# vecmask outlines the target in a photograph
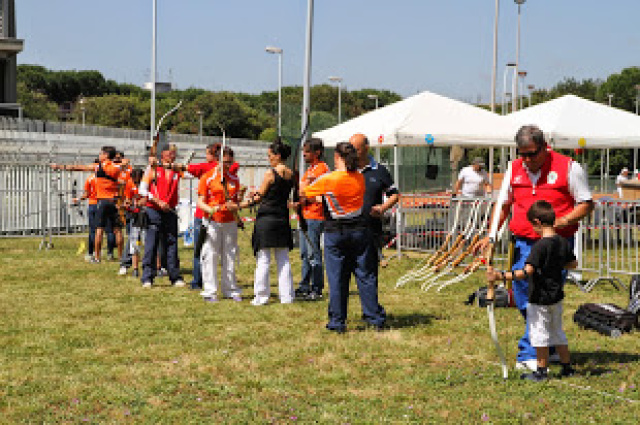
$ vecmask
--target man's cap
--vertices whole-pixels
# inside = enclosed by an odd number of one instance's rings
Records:
[[[622,168],[621,173],[625,172],[629,172],[629,169],[627,167],[623,167],[625,168]]]

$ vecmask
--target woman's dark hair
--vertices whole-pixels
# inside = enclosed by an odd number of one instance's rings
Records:
[[[114,159],[116,155],[116,151],[115,147],[111,146],[103,146],[101,149],[101,151],[105,153],[110,161]]]
[[[276,155],[280,155],[282,161],[287,160],[291,153],[291,147],[288,145],[283,143],[280,138],[276,138],[276,140],[269,145],[269,149],[272,153]]]
[[[234,158],[234,152],[231,147],[225,146],[223,150],[223,156],[230,156],[228,157]],[[219,150],[218,151],[219,153]]]
[[[131,172],[131,176],[132,180],[140,182],[139,181],[142,179],[144,172],[142,169],[138,168],[134,168]]]
[[[534,220],[539,220],[542,225],[552,226],[555,221],[555,214],[554,210],[552,206],[549,202],[543,200],[539,200],[533,203],[527,212],[527,218],[529,222],[534,223]]]
[[[358,164],[358,155],[356,150],[350,143],[346,142],[341,142],[337,144],[335,149],[335,153],[339,155],[343,160],[348,171],[356,171]]]
[[[324,147],[322,139],[316,138],[311,138],[304,143],[304,146],[309,149],[308,150],[312,152],[316,152],[318,154],[318,158],[322,158],[324,153]]]

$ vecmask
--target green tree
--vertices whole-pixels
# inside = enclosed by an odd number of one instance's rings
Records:
[[[612,106],[626,110],[631,112],[635,112],[635,102],[639,94],[639,90],[635,87],[640,84],[640,68],[636,67],[631,67],[622,70],[619,74],[612,74],[599,86],[595,100],[608,104],[609,94],[613,94],[612,101]]]
[[[29,89],[23,80],[17,84],[18,102],[22,105],[24,117],[32,119],[52,121],[58,121],[58,107],[56,103],[49,100],[45,94]]]

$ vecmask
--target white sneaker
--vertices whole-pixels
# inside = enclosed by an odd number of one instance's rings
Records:
[[[268,304],[268,299],[266,300],[261,300],[258,298],[254,298],[251,302],[252,305],[255,306],[262,306]]]
[[[151,288],[152,286],[152,282],[148,281],[146,283],[145,281],[142,285],[143,288]]]
[[[84,260],[87,262],[91,262],[92,258],[93,260],[93,255],[87,254],[84,256]]]
[[[515,366],[516,370],[520,370],[537,371],[537,360],[535,359],[530,359],[532,360],[518,361],[517,361]]]
[[[176,281],[172,284],[176,287],[185,287],[186,285],[186,283],[181,279],[180,279]]]
[[[120,267],[118,274],[118,275],[123,276],[127,274],[127,268],[125,267]]]

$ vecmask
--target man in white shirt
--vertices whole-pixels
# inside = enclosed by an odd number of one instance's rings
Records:
[[[491,193],[492,189],[490,184],[488,175],[484,169],[484,163],[482,157],[475,157],[471,165],[463,168],[458,175],[458,179],[455,184],[453,194],[461,194],[462,197],[480,197]]]
[[[619,175],[617,176],[616,181],[617,190],[619,198],[622,198],[623,194],[622,193],[622,182],[624,182],[628,181],[629,177],[629,171],[627,167],[624,167],[621,171]]]

